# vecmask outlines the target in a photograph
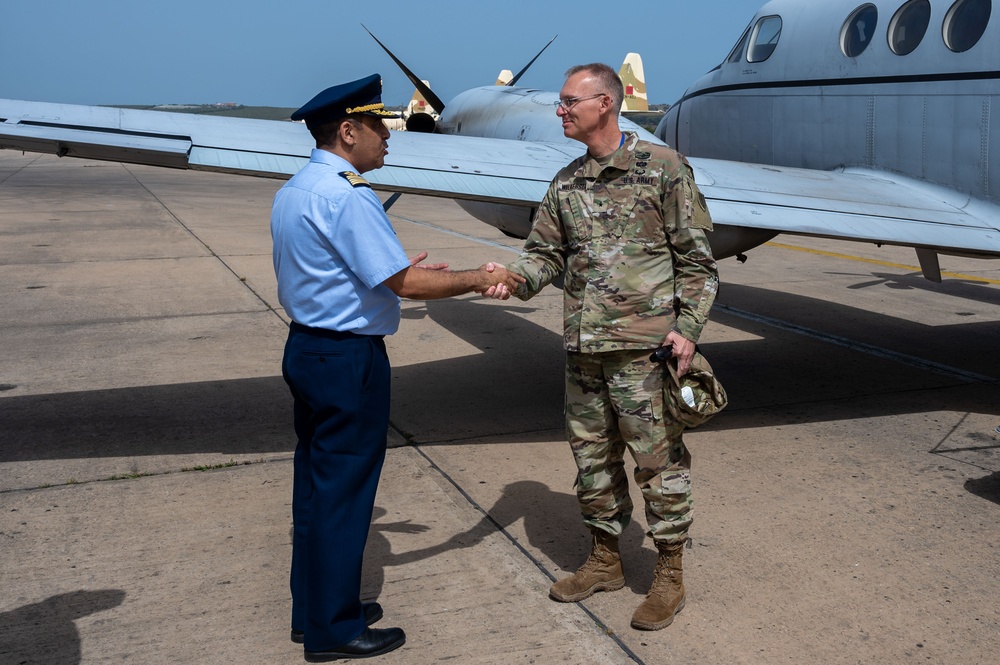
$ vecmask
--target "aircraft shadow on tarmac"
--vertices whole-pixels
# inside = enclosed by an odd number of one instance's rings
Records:
[[[867,273],[842,273],[826,272],[831,275],[855,275],[864,281],[848,286],[852,290],[858,290],[880,286],[895,290],[917,290],[947,295],[952,297],[991,305],[1000,306],[1000,289],[977,281],[960,278],[948,278],[940,283],[934,283],[923,277],[922,273],[916,272],[903,275],[897,274],[873,272]]]
[[[488,514],[464,531],[439,544],[423,548],[394,552],[386,533],[419,533],[427,531],[428,526],[406,522],[384,523],[378,521],[387,514],[386,508],[376,507],[366,549],[362,596],[366,599],[379,598],[385,579],[384,568],[409,564],[459,549],[473,547],[498,530],[514,538],[506,529],[522,519],[526,540],[546,558],[564,571],[575,571],[585,560],[590,550],[590,535],[581,522],[579,505],[574,494],[554,491],[542,482],[525,480],[506,484],[500,497],[490,508],[482,507]],[[651,583],[656,554],[651,548],[644,548],[644,525],[634,521],[625,528],[620,543],[622,554],[629,562],[628,586],[636,593],[645,593]],[[636,506],[636,514],[641,522],[642,506]],[[542,570],[548,574],[544,565],[536,561]]]
[[[81,640],[75,624],[76,619],[116,607],[124,601],[127,592],[117,589],[101,590],[83,590],[55,595],[37,603],[26,605],[0,614],[0,663],[57,663],[63,665],[74,665],[81,662]]]
[[[250,454],[293,451],[290,396],[280,376],[53,394],[2,397],[0,463],[16,461],[197,453]],[[527,443],[562,437],[564,355],[561,336],[519,315],[532,310],[531,303],[451,299],[424,303],[424,307],[407,310],[407,319],[426,315],[482,353],[393,368],[392,424],[413,444],[436,445],[462,441],[502,442],[503,436]],[[702,349],[711,360],[730,395],[730,406],[700,431],[771,427],[781,424],[823,422],[937,411],[1000,415],[1000,387],[936,374],[891,360],[842,349],[719,310],[712,318],[721,324],[753,334],[752,340],[706,343]],[[833,308],[828,319],[848,320],[853,328],[874,329],[889,342],[909,338],[923,340],[924,358],[949,365],[946,349],[962,348],[963,357],[993,364],[978,373],[998,376],[992,345],[995,324],[956,324],[940,330],[870,312],[770,290],[732,285],[724,293],[736,306],[745,301],[781,312],[808,312],[810,308]],[[993,439],[969,441],[969,446],[997,445]]]
[[[753,334],[754,340],[706,343],[701,349],[712,362],[730,397],[730,406],[703,429],[734,429],[895,415],[933,410],[1000,414],[1000,387],[931,373],[893,360],[837,347],[720,311],[712,315],[718,323]],[[419,422],[416,432],[435,431],[434,422],[445,423],[454,436],[439,436],[439,443],[467,438],[492,435],[491,430],[512,432],[511,421],[523,421],[522,431],[562,430],[564,353],[560,336],[516,315],[526,305],[476,304],[454,301],[426,302],[426,314],[466,342],[495,356],[485,377],[477,355],[397,369],[394,410],[403,429],[411,422]],[[737,307],[740,302],[766,303],[777,312],[806,312],[824,308],[830,319],[855,322],[864,329],[877,331],[869,343],[910,338],[921,342],[921,349],[896,348],[896,352],[917,355],[932,334],[939,338],[940,354],[920,354],[928,360],[948,365],[947,350],[960,345],[966,358],[990,359],[991,367],[971,367],[967,370],[993,376],[1000,374],[993,352],[995,323],[968,323],[931,330],[920,324],[895,319],[888,327],[885,315],[770,290],[735,285],[724,290]],[[845,362],[845,355],[856,355],[857,362]],[[467,308],[477,307],[473,316]]]
[[[967,480],[964,485],[966,490],[975,495],[998,504],[1000,504],[1000,472],[995,472],[987,476],[980,478]]]
[[[4,445],[0,447],[0,462],[106,457],[126,457],[215,452],[231,454],[249,454],[293,450],[294,442],[291,426],[291,399],[282,377],[270,377],[51,394],[4,397],[0,414],[0,427],[4,432]]]
[[[910,279],[885,275],[885,279],[907,284],[906,288],[943,293],[949,296],[946,300],[947,307],[954,308],[947,325],[930,325],[919,320],[919,312],[907,312],[914,320],[896,317],[889,313],[861,306],[855,307],[792,293],[783,290],[727,283],[721,287],[717,304],[741,310],[751,310],[756,314],[831,335],[835,335],[888,350],[991,377],[996,385],[1000,385],[1000,359],[992,353],[999,324],[994,320],[973,320],[974,313],[963,310],[963,300],[1000,306],[1000,289],[976,284],[946,281],[941,284],[934,284],[919,276]],[[774,328],[768,327],[761,333],[761,324],[739,317],[727,316],[721,307],[712,311],[711,318],[728,326],[761,335],[767,334],[769,343],[773,345],[780,343]],[[871,284],[846,287],[850,289],[876,286]]]

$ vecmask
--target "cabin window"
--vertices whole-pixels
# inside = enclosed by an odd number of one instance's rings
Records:
[[[776,46],[780,37],[782,25],[781,17],[776,16],[762,17],[757,23],[753,33],[747,59],[751,63],[761,62],[769,58]]]
[[[977,44],[984,34],[991,15],[991,0],[957,0],[951,7],[946,15],[943,26],[943,35],[945,43],[950,50],[957,52],[967,51]]]
[[[931,9],[929,0],[908,0],[895,14],[890,22],[888,35],[889,45],[892,51],[898,55],[906,55],[912,52],[918,46],[925,34],[929,23]]]
[[[841,50],[848,57],[856,57],[863,53],[870,44],[876,28],[878,16],[878,9],[870,3],[857,8],[849,17],[842,28],[841,35]]]
[[[751,32],[751,28],[749,26],[745,31],[737,44],[726,59],[726,63],[732,63],[739,62],[741,59]]]

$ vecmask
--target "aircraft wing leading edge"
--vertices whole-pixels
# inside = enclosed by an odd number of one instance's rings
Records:
[[[918,249],[982,257],[1000,257],[1000,206],[882,171],[848,170],[829,172],[690,158],[716,225],[914,247]],[[0,100],[0,147],[70,156],[282,178],[289,178],[307,161],[313,142],[304,126],[297,123],[5,100]],[[578,143],[557,144],[462,136],[393,132],[384,168],[364,174],[376,189],[531,207],[538,206],[554,173],[583,151]]]

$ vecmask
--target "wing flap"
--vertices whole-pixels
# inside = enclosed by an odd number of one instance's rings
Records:
[[[58,127],[1,124],[0,129],[0,148],[21,150],[93,159],[124,161],[185,169],[191,141],[181,138],[168,138],[104,132]]]
[[[308,152],[303,156],[276,154],[246,150],[238,150],[199,146],[193,146],[188,157],[187,167],[199,170],[207,170],[238,174],[288,179],[308,162]]]

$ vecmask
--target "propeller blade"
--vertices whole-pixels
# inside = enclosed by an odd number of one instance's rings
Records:
[[[427,85],[408,68],[376,37],[362,23],[362,26],[368,33],[389,56],[407,77],[428,103],[439,114],[441,114],[445,105],[437,95],[433,93]]]
[[[558,35],[556,35],[542,48],[536,56],[510,80],[506,85],[509,86],[514,86],[520,78],[537,59],[548,47],[556,39]]]

